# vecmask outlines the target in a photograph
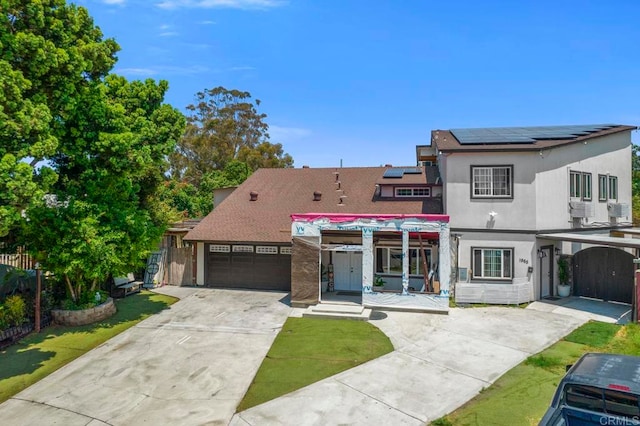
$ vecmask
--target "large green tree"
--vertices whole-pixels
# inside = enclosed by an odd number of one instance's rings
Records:
[[[291,155],[285,154],[280,143],[271,144],[266,121],[266,114],[258,112],[259,100],[252,101],[250,93],[237,90],[228,90],[222,86],[196,93],[196,103],[188,106],[187,125],[186,130],[175,151],[170,157],[172,178],[199,186],[206,175],[216,171],[222,171],[231,161],[235,160],[245,163],[252,170],[262,167],[290,167],[294,164]]]
[[[75,100],[82,89],[104,77],[114,64],[118,46],[113,39],[103,40],[100,29],[95,27],[86,9],[66,4],[64,0],[0,0],[0,237],[6,237],[20,224],[23,212],[33,199],[41,199],[56,180],[56,175],[48,165],[39,163],[56,153],[68,117],[77,107]]]
[[[57,0],[24,1],[0,0],[2,7],[0,31],[0,67],[7,71],[0,74],[0,147],[0,191],[4,198],[0,199],[1,231],[18,235],[44,267],[66,283],[70,296],[76,301],[83,291],[94,288],[111,274],[121,274],[140,264],[140,259],[156,244],[166,225],[169,212],[156,193],[168,167],[166,159],[184,129],[184,118],[181,113],[162,102],[168,86],[164,81],[128,82],[125,78],[109,74],[119,48],[112,39],[105,40],[85,9]]]

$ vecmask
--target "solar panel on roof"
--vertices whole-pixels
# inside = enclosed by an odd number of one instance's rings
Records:
[[[422,169],[419,167],[412,167],[408,168],[405,168],[403,169],[405,174],[420,174],[422,173]]]
[[[598,125],[580,125],[558,126],[520,127],[452,129],[451,132],[461,144],[532,144],[539,140],[554,140],[573,139],[579,136],[583,136],[617,126],[610,124],[600,124]]]
[[[404,169],[400,168],[393,168],[391,169],[386,169],[383,175],[383,178],[402,178],[404,174]]]

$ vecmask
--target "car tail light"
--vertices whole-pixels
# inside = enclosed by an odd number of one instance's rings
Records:
[[[630,391],[630,387],[622,385],[614,384],[610,384],[609,383],[608,388],[616,390],[626,391]]]

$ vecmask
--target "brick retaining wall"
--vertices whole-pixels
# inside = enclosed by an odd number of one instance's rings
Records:
[[[52,314],[53,320],[56,324],[70,326],[76,326],[90,324],[111,317],[117,310],[112,298],[108,298],[106,302],[93,308],[81,310],[52,310]]]

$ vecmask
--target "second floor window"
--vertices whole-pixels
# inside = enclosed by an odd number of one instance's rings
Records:
[[[576,171],[570,171],[570,198],[577,198],[583,200],[592,200],[592,177],[591,173],[588,173]]]
[[[609,200],[617,200],[618,196],[618,181],[616,176],[610,176],[608,177],[609,185],[609,192],[608,196]]]
[[[430,197],[430,188],[426,187],[400,187],[395,189],[395,197]]]
[[[472,198],[513,198],[513,166],[490,166],[486,167],[472,166]]]
[[[608,189],[607,191],[608,183],[608,179],[607,175],[598,175],[598,197],[599,201],[606,201],[608,198]]]

